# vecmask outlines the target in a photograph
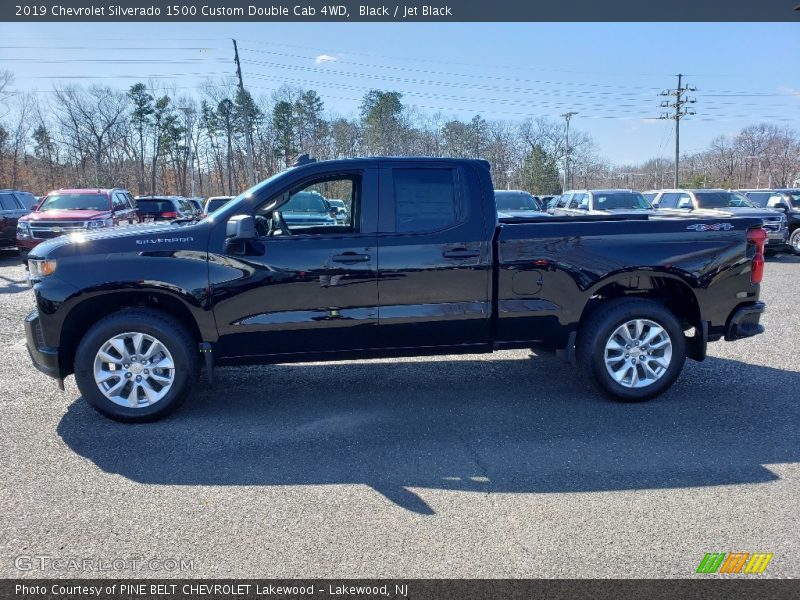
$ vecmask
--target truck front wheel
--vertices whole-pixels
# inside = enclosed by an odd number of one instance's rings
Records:
[[[796,228],[790,236],[789,240],[789,244],[792,250],[795,255],[800,255],[800,227]]]
[[[76,382],[83,397],[102,414],[115,420],[127,422],[141,422],[157,420],[172,412],[188,394],[199,373],[199,360],[195,341],[180,323],[161,312],[145,309],[129,309],[111,315],[101,320],[88,331],[77,348],[74,369]]]
[[[685,359],[685,342],[681,325],[672,313],[657,302],[644,299],[621,299],[608,302],[591,314],[579,332],[576,348],[578,363],[583,370],[592,377],[603,391],[618,400],[630,402],[644,401],[658,396],[671,386],[681,372]]]

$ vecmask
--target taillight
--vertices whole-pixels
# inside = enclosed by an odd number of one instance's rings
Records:
[[[171,211],[172,212],[168,211],[169,212],[163,212],[161,213],[161,217],[166,218],[177,218],[177,212]]]
[[[767,231],[763,228],[758,227],[747,230],[747,243],[755,246],[756,251],[751,263],[751,284],[757,284],[762,282],[765,262],[764,255],[764,246],[768,237]]]

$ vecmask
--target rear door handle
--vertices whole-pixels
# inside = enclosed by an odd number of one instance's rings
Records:
[[[443,257],[447,258],[460,259],[476,258],[480,256],[480,252],[474,250],[470,250],[465,248],[454,248],[456,249],[448,250],[443,252]]]
[[[346,263],[368,262],[371,257],[367,254],[360,254],[353,252],[345,252],[345,253],[338,255],[333,256],[331,260],[335,262],[348,264]]]

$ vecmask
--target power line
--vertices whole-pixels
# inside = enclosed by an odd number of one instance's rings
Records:
[[[596,87],[602,88],[625,89],[650,91],[654,94],[658,87],[619,85],[582,82],[584,83],[545,80],[478,74],[469,74],[438,71],[391,65],[380,65],[340,60],[331,61],[373,69],[378,68],[399,71],[456,77],[476,78],[484,80],[490,80],[503,81],[511,83],[528,83],[565,86]],[[286,68],[313,71],[323,73],[347,74],[341,71],[330,69],[322,69],[299,65],[289,65],[265,61],[247,60],[248,64],[263,65],[271,67],[276,66]],[[312,60],[310,57],[298,57]]]

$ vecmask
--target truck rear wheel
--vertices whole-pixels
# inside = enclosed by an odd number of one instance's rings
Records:
[[[645,401],[660,395],[674,383],[681,371],[685,360],[685,342],[681,325],[672,313],[657,302],[644,299],[621,299],[608,302],[590,315],[579,333],[576,350],[579,366],[590,375],[604,392],[618,400],[630,402]]]
[[[99,412],[112,419],[125,422],[145,422],[163,418],[177,408],[188,394],[199,374],[199,360],[195,341],[181,324],[169,316],[157,311],[146,309],[129,309],[106,317],[93,326],[86,334],[77,348],[74,366],[76,382],[82,395]]]

